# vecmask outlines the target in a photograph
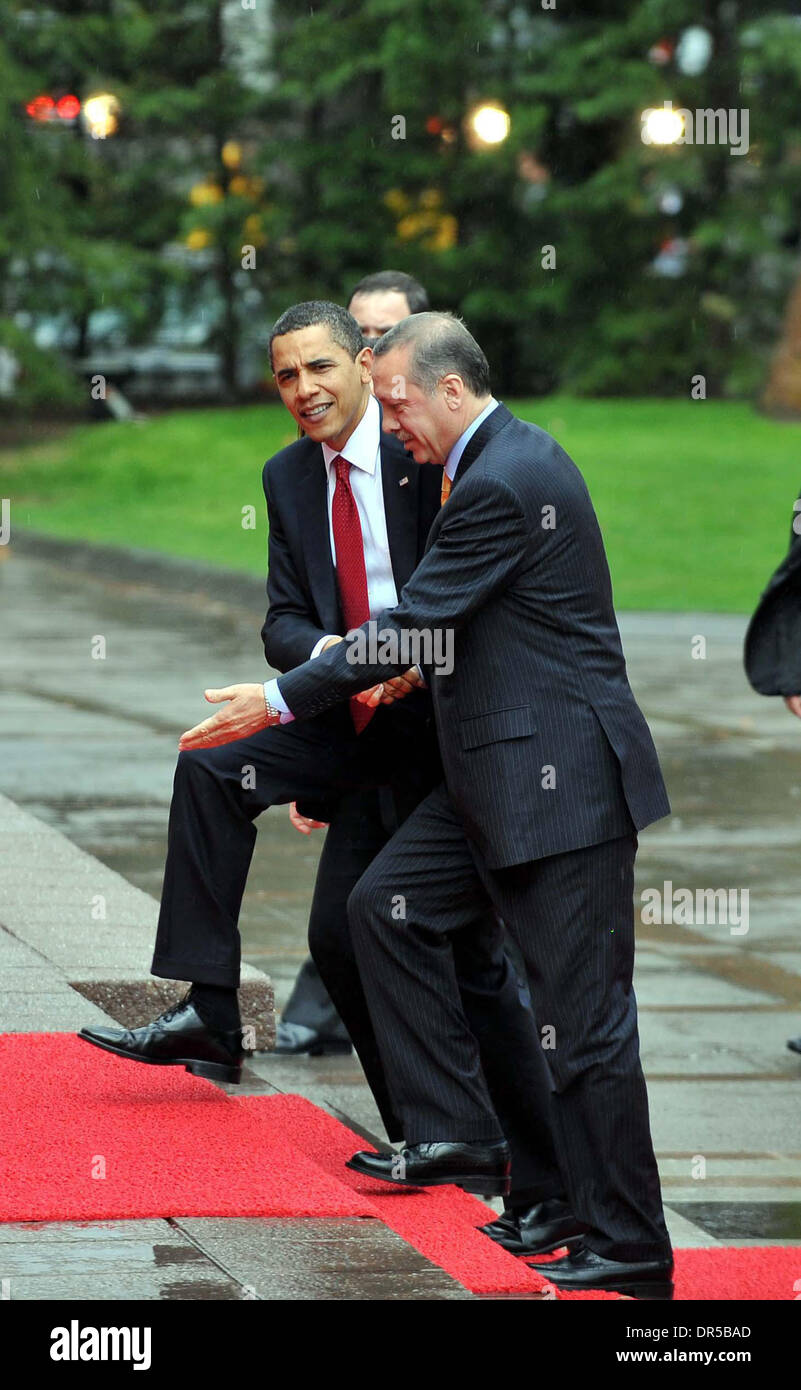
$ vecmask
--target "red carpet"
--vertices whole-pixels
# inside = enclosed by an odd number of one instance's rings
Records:
[[[373,1214],[369,1203],[312,1164],[286,1137],[282,1119],[271,1125],[267,1116],[261,1121],[210,1083],[190,1076],[183,1069],[139,1066],[99,1050],[69,1034],[0,1035],[0,1221],[80,1220],[181,1215],[238,1215],[340,1217]]]
[[[493,1215],[481,1201],[451,1187],[415,1193],[362,1179],[343,1163],[364,1141],[326,1113],[299,1096],[231,1097],[180,1069],[137,1066],[86,1045],[71,1034],[0,1035],[0,1221],[131,1219],[156,1216],[369,1217],[381,1220],[426,1257],[475,1293],[525,1295],[543,1290],[543,1281],[523,1263],[496,1247],[475,1229]],[[793,1300],[801,1273],[801,1247],[711,1248],[676,1252],[676,1298],[680,1300]],[[570,1300],[618,1298],[613,1294],[557,1295]]]

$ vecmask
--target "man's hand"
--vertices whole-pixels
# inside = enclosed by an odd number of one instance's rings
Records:
[[[394,677],[367,690],[358,693],[355,698],[360,702],[372,708],[380,704],[390,704],[400,699],[404,698],[416,688],[424,687],[424,681],[417,667],[413,667],[400,676]]]
[[[289,816],[291,824],[301,833],[307,835],[314,829],[327,828],[327,823],[318,821],[304,815],[298,811],[296,802],[292,802],[289,807]]]
[[[789,711],[797,717],[801,718],[801,695],[794,695],[789,697],[784,697],[785,703]]]
[[[280,713],[271,718],[266,711],[263,683],[233,685],[222,689],[209,689],[204,692],[206,700],[211,703],[226,702],[226,708],[184,733],[179,740],[179,750],[185,750],[218,746],[247,737],[261,729],[280,722]]]

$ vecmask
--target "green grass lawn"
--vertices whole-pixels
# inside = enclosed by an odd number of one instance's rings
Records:
[[[794,501],[801,485],[801,424],[774,423],[740,403],[645,400],[581,400],[553,397],[509,404],[520,415],[543,426],[557,437],[586,476],[606,539],[617,605],[622,608],[749,611],[787,545]],[[265,570],[266,520],[260,477],[263,460],[296,436],[291,420],[279,404],[229,410],[180,411],[136,425],[110,423],[76,427],[45,443],[0,452],[0,494],[12,499],[12,523],[56,535],[151,549],[259,574]],[[256,529],[242,529],[242,508],[251,505],[256,509]]]

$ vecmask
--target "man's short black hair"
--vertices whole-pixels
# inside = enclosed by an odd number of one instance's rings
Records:
[[[406,296],[410,314],[420,313],[429,309],[429,299],[426,291],[422,284],[411,276],[403,272],[392,270],[384,270],[366,276],[354,287],[349,296],[348,303],[358,294],[370,294],[378,292],[396,291]]]
[[[312,300],[293,305],[281,314],[271,330],[269,345],[271,364],[273,343],[276,338],[295,331],[313,326],[326,325],[334,342],[348,352],[353,361],[364,346],[361,332],[356,321],[346,309],[330,301]]]
[[[442,377],[452,372],[459,375],[468,389],[481,399],[490,393],[490,371],[485,354],[459,317],[446,312],[426,312],[419,315],[403,319],[373,344],[374,357],[379,357],[397,347],[410,345],[409,375],[427,395],[433,395]]]

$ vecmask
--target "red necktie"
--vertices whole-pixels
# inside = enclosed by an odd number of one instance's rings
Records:
[[[340,455],[333,460],[336,474],[336,482],[332,505],[332,526],[336,558],[337,579],[344,620],[347,630],[359,627],[370,618],[368,592],[362,531],[357,506],[349,481],[351,464]],[[351,698],[350,703],[351,713],[356,733],[361,733],[376,711]]]

